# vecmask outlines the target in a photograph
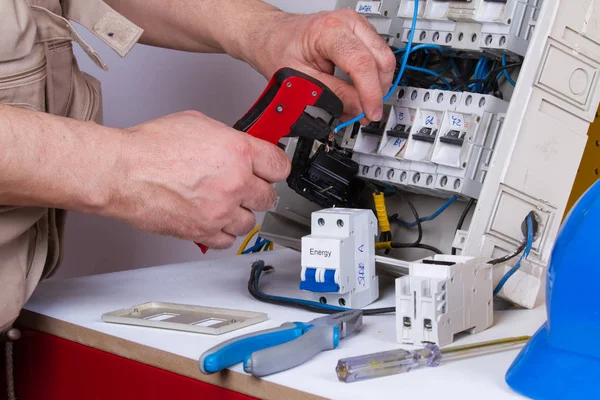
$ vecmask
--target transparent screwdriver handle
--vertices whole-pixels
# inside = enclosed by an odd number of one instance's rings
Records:
[[[443,358],[444,362],[452,361],[521,348],[530,340],[530,336],[522,336],[441,349],[433,344],[426,344],[424,348],[413,352],[400,349],[348,358],[339,360],[336,371],[340,380],[346,382],[351,382],[409,372],[413,369],[421,367],[438,367]]]
[[[423,367],[435,367],[439,365],[441,358],[440,350],[438,346],[431,344],[427,344],[424,348],[413,352],[400,349],[396,350],[342,359],[338,361],[336,369],[339,380],[346,382],[352,382],[408,372],[413,369]]]

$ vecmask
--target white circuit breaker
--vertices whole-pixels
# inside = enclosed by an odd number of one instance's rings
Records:
[[[491,162],[496,141],[508,108],[508,103],[493,96],[441,90],[432,90],[408,87],[399,89],[386,105],[385,117],[382,121],[357,129],[351,126],[345,130],[342,146],[353,150],[353,159],[360,164],[359,175],[365,178],[387,183],[409,191],[443,197],[457,195],[469,198],[478,198]]]
[[[311,235],[302,238],[301,263],[302,267],[300,289],[313,293],[315,300],[326,304],[357,309],[365,307],[375,301],[379,296],[379,284],[375,269],[375,242],[378,231],[377,219],[371,210],[359,210],[334,208],[312,213],[312,224]]]
[[[493,289],[492,266],[474,258],[451,256],[437,256],[409,264],[409,275],[396,279],[396,324],[397,342],[402,343],[419,345],[424,342],[430,342],[442,346],[452,343],[456,334],[463,332],[478,333],[490,327],[493,322]]]

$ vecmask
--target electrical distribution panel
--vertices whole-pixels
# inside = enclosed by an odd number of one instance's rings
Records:
[[[531,252],[516,275],[505,284],[499,297],[531,309],[542,294],[543,279],[587,141],[587,131],[596,114],[600,100],[600,0],[583,0],[577,4],[566,0],[418,0],[418,17],[415,27],[413,49],[399,87],[386,103],[383,121],[363,126],[357,124],[342,130],[335,139],[338,153],[355,163],[356,180],[402,194],[387,198],[387,212],[402,221],[415,221],[405,202],[410,199],[421,216],[434,215],[423,223],[422,243],[439,248],[444,254],[456,251],[459,255],[488,261],[512,253],[527,239],[521,223],[533,211],[538,226]],[[276,210],[267,214],[262,225],[261,236],[299,251],[302,236],[310,234],[312,213],[321,207],[294,192],[284,183],[275,185],[280,197]],[[398,67],[400,71],[413,21],[416,0],[353,1],[339,0],[335,8],[351,8],[366,18],[398,53]],[[426,250],[403,249],[391,251],[388,256],[409,263],[429,256]],[[414,225],[395,224],[392,234],[396,242],[412,241]],[[492,277],[494,285],[517,261],[518,257],[494,266]],[[442,214],[433,214],[447,201],[457,198]],[[286,150],[292,157],[297,140],[290,140]]]

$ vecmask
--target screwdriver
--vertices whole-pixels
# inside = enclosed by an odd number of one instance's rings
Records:
[[[414,351],[409,351],[400,349],[347,358],[339,360],[336,369],[339,380],[348,383],[409,372],[413,369],[424,367],[438,367],[443,360],[445,362],[468,358],[521,348],[530,340],[531,336],[523,336],[448,348],[440,349],[437,345],[429,343],[421,349]]]

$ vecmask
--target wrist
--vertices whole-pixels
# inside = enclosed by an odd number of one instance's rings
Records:
[[[275,59],[282,55],[279,48],[280,37],[284,33],[277,29],[278,24],[283,20],[289,18],[290,14],[269,6],[270,8],[249,13],[243,16],[243,21],[240,20],[241,26],[232,37],[225,39],[221,45],[228,54],[233,57],[247,63],[256,70],[268,79],[277,70]]]
[[[126,138],[127,134],[125,130],[94,125],[97,129],[89,137],[79,138],[81,146],[86,148],[82,152],[86,159],[81,166],[82,171],[77,180],[76,186],[79,192],[73,196],[74,203],[72,206],[74,211],[106,217],[114,216],[116,205],[125,194],[123,189],[127,187],[126,172],[125,168],[127,155]]]

